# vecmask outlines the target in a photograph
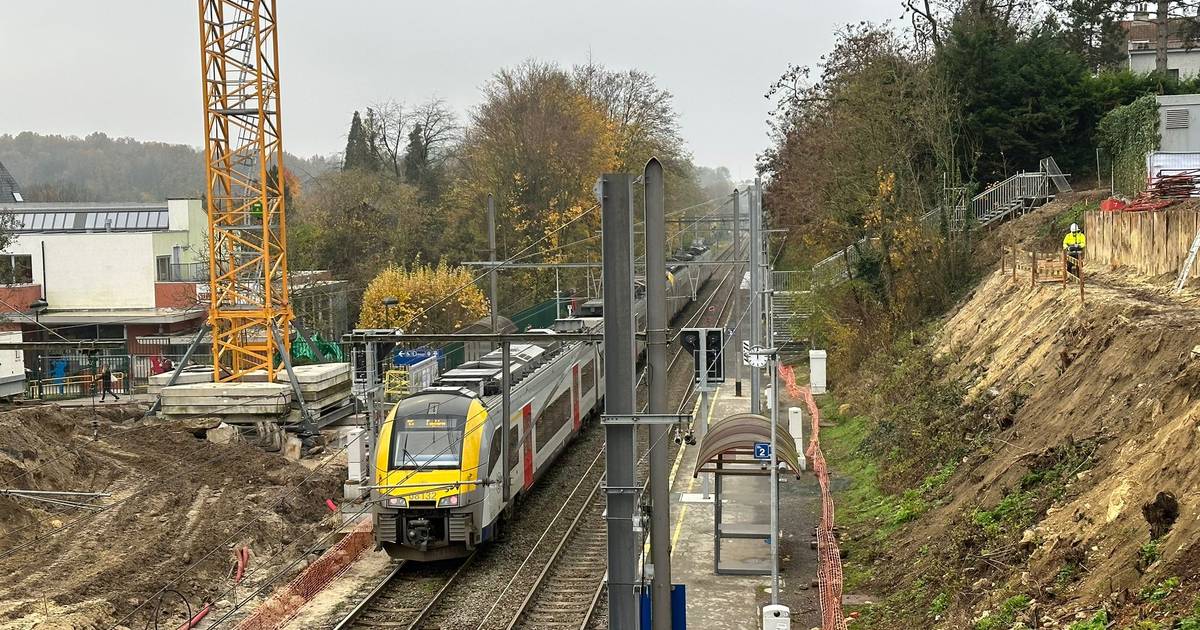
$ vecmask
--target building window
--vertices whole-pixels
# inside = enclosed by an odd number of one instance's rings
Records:
[[[1167,72],[1169,79],[1173,80],[1178,81],[1180,77],[1180,71],[1177,67],[1172,69],[1168,69]]]
[[[170,276],[171,258],[170,254],[165,256],[156,256],[156,274],[158,282],[167,282],[171,280]]]
[[[18,284],[29,284],[33,283],[32,266],[32,254],[2,254],[0,258],[0,282],[7,285]]]

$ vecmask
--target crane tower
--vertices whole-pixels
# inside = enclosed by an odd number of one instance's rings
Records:
[[[215,381],[235,381],[254,370],[265,370],[269,379],[275,379],[275,353],[289,353],[292,314],[288,291],[282,137],[275,0],[198,0],[201,35],[201,55],[204,110],[206,190],[209,248],[209,316]]]

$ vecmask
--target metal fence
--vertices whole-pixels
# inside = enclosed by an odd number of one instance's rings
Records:
[[[112,390],[118,394],[128,394],[130,390],[130,357],[126,355],[89,356],[81,354],[62,355],[37,357],[32,363],[26,382],[26,397],[30,399],[54,400],[87,397],[101,393],[99,376],[106,366],[112,375]]]
[[[158,268],[156,280],[160,282],[202,282],[207,283],[209,279],[209,265],[204,262],[196,262],[192,263],[170,263]]]
[[[1049,196],[1048,188],[1049,178],[1045,173],[1020,173],[989,187],[970,201],[971,218],[980,226],[985,226],[1007,217],[1012,214],[1021,212]],[[964,223],[962,217],[956,222],[960,228]]]

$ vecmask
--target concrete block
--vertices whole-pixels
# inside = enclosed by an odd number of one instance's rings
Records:
[[[240,437],[238,430],[234,427],[223,422],[215,428],[209,429],[206,433],[206,438],[211,442],[218,444],[229,444],[237,441]]]
[[[301,386],[321,383],[342,378],[350,378],[350,363],[326,363],[319,364],[297,366],[292,369],[297,381]],[[276,374],[276,382],[286,382],[288,378],[286,370],[282,370]]]
[[[288,459],[293,461],[297,461],[301,458],[303,447],[302,441],[299,437],[293,436],[289,436],[284,443],[282,451],[284,456]]]
[[[264,382],[260,383],[216,383],[208,382],[190,384],[176,385],[162,390],[163,398],[190,396],[233,397],[258,398],[283,394],[291,397],[291,388],[285,384]]]

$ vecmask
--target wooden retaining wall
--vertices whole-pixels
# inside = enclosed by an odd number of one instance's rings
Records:
[[[1176,275],[1186,259],[1192,242],[1200,227],[1200,210],[1166,210],[1160,211],[1108,213],[1096,211],[1085,213],[1084,230],[1087,241],[1087,256],[1093,267],[1113,269],[1127,267],[1147,276]],[[1193,265],[1189,278],[1200,278],[1200,265]]]

